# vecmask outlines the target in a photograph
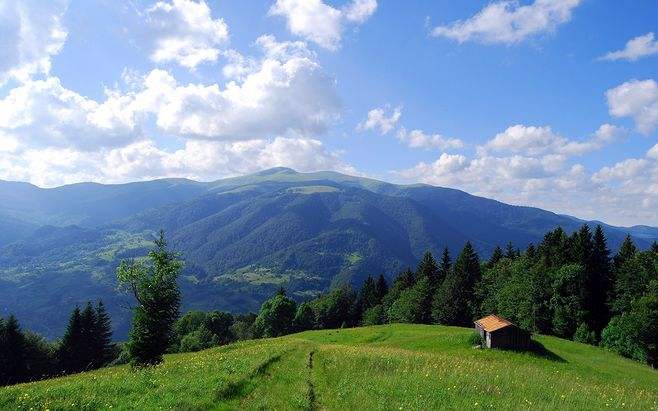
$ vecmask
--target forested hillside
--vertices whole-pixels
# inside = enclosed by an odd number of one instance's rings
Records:
[[[368,275],[384,274],[389,281],[402,269],[413,266],[428,249],[438,256],[445,247],[455,256],[468,240],[483,259],[509,241],[521,249],[542,239],[545,232],[561,226],[567,234],[579,229],[581,221],[535,208],[512,206],[449,189],[424,185],[402,186],[329,172],[301,173],[279,168],[245,176],[205,183],[175,179],[118,185],[78,184],[45,190],[28,184],[0,182],[0,311],[17,315],[25,326],[51,338],[62,334],[71,306],[102,298],[115,321],[116,336],[126,336],[129,316],[116,292],[115,269],[121,259],[143,255],[152,244],[155,233],[163,228],[186,263],[181,283],[185,309],[222,310],[237,312],[255,311],[278,287],[285,287],[289,294],[300,302],[334,286],[350,283],[358,287]],[[610,250],[617,251],[628,231],[640,249],[646,249],[658,235],[651,227],[617,228],[603,225]]]

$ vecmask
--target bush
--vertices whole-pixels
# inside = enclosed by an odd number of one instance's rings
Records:
[[[481,335],[477,332],[473,332],[469,337],[468,341],[471,346],[484,346],[485,342]]]
[[[596,344],[596,333],[588,327],[586,323],[582,322],[577,328],[573,338],[574,341],[592,345]]]
[[[363,325],[367,326],[370,325],[375,325],[386,324],[387,320],[386,312],[383,306],[380,304],[366,310],[363,315]]]

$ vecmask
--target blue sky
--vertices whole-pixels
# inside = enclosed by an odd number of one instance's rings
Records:
[[[239,1],[165,0],[159,1],[55,0],[46,4],[35,0],[0,0],[0,178],[51,186],[83,181],[114,183],[174,176],[210,180],[285,165],[303,171],[329,169],[403,183],[423,182],[460,189],[514,204],[532,205],[585,218],[623,225],[658,224],[658,43],[658,4],[654,1],[617,2],[586,0],[471,1],[293,0]]]

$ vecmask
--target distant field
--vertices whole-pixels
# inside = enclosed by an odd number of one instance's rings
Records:
[[[164,364],[153,369],[134,371],[124,365],[56,379],[0,389],[0,408],[5,409],[228,409],[446,409],[502,408],[507,409],[625,409],[641,410],[658,409],[658,371],[594,347],[550,337],[540,336],[536,338],[548,351],[545,355],[476,349],[469,347],[468,340],[472,330],[452,327],[412,325],[389,325],[353,329],[312,331],[279,338],[243,342],[201,352],[167,356]]]

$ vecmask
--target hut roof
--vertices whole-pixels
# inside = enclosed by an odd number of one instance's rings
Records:
[[[510,321],[496,315],[489,315],[478,320],[474,322],[481,326],[486,332],[491,332],[513,325]]]

